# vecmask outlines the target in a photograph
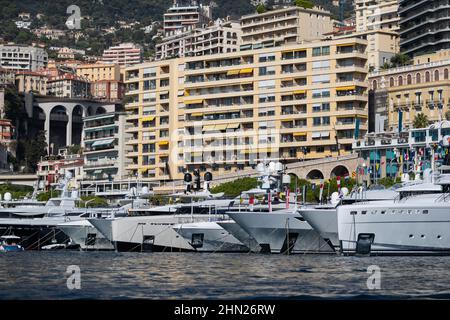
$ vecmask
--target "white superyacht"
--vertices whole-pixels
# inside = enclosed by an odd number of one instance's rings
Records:
[[[399,196],[392,200],[365,202],[340,206],[337,211],[338,217],[338,235],[342,252],[348,254],[450,254],[450,217],[449,213],[450,207],[450,174],[446,173],[433,175],[433,181],[411,186],[407,186],[397,189]],[[443,166],[439,169],[448,171],[450,167]]]

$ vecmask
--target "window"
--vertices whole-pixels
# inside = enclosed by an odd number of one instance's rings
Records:
[[[395,83],[394,79],[392,76],[390,79],[390,87],[394,87]]]
[[[312,82],[313,84],[318,83],[330,83],[330,75],[314,75],[312,78]]]
[[[449,74],[448,69],[444,69],[444,79],[447,80],[449,79]]]
[[[321,48],[319,47],[315,47],[317,48],[313,48],[312,55],[315,56],[320,56],[321,54]]]
[[[259,57],[259,62],[265,62],[274,61],[275,59],[275,54],[260,54]]]
[[[259,89],[274,89],[275,87],[275,80],[266,80],[264,81],[260,81],[258,84]]]
[[[352,211],[351,210],[350,215],[356,215],[357,213],[357,211]]]
[[[431,81],[430,76],[430,72],[427,71],[425,74],[425,82],[430,82]]]
[[[398,86],[402,86],[403,84],[403,77],[401,76],[399,76],[398,81]]]
[[[322,70],[329,69],[330,65],[330,61],[328,60],[324,60],[320,61],[314,61],[312,65],[312,69],[315,70]]]
[[[320,126],[321,124],[321,118],[319,117],[314,117],[313,120],[313,125],[316,126]]]
[[[407,77],[407,85],[411,85],[412,83],[412,76],[409,74]]]
[[[439,70],[435,70],[434,75],[434,81],[439,81]]]
[[[416,76],[416,82],[417,84],[421,83],[421,77],[420,73],[417,73]]]

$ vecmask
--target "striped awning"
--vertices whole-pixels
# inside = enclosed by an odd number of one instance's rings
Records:
[[[113,137],[112,139],[102,140],[100,140],[93,142],[91,146],[93,147],[104,146],[109,145],[114,142],[115,139]]]
[[[215,126],[215,130],[225,130],[227,128],[228,124],[220,124]]]
[[[231,124],[227,125],[227,129],[234,129],[239,128],[240,124],[241,123],[233,123],[235,124]]]
[[[207,125],[203,126],[203,131],[213,131],[215,129],[215,125]]]

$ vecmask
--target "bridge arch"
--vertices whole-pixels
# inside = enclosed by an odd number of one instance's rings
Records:
[[[324,179],[324,175],[323,175],[322,171],[321,171],[317,169],[314,169],[310,171],[309,172],[306,176],[307,179],[310,180]]]
[[[330,178],[333,178],[338,176],[341,177],[347,176],[349,175],[349,171],[347,167],[343,165],[338,165],[332,169],[330,173]]]

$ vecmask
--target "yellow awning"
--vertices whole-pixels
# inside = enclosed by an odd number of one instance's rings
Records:
[[[347,86],[343,87],[340,87],[336,88],[336,91],[340,91],[355,90],[356,88],[356,86]]]
[[[227,75],[238,75],[240,71],[238,70],[229,70],[227,73]]]
[[[189,91],[187,90],[185,90],[184,93],[185,96],[189,96]]]
[[[155,116],[146,116],[148,117],[144,117],[140,118],[141,123],[142,122],[146,122],[153,121],[155,118]]]
[[[298,49],[294,50],[294,52],[305,52],[308,50],[304,49]]]
[[[251,73],[253,72],[253,68],[244,68],[246,69],[241,69],[239,73],[242,74]]]
[[[275,152],[278,150],[275,148],[258,148],[258,152],[260,153],[261,152]]]
[[[210,131],[214,130],[215,126],[216,125],[205,125],[207,126],[203,126],[203,131]]]
[[[196,100],[192,100],[183,102],[187,105],[192,104],[198,104],[203,103],[203,99],[198,99]]]
[[[169,143],[169,141],[159,141],[158,144],[161,146],[170,144]]]
[[[352,46],[356,43],[348,43],[344,44],[337,44],[336,47],[341,47]]]
[[[292,81],[295,79],[293,78],[282,78],[281,81]]]
[[[235,124],[231,124],[227,125],[227,129],[235,129],[239,127],[240,125],[240,123],[233,123]]]
[[[203,113],[192,113],[191,116],[197,117],[198,116],[203,116]]]
[[[294,94],[305,94],[306,92],[306,90],[297,90],[292,93]]]
[[[148,171],[150,169],[148,168],[140,168],[139,171],[140,173],[144,173]]]
[[[285,119],[281,120],[281,122],[291,122],[295,120],[293,119]]]
[[[305,136],[308,134],[305,132],[297,132],[292,134],[294,135],[292,136]]]
[[[228,125],[226,124],[220,124],[215,126],[215,130],[224,130],[226,129]]]
[[[242,150],[242,152],[240,153],[246,154],[255,153],[258,151],[253,149],[251,150]]]

